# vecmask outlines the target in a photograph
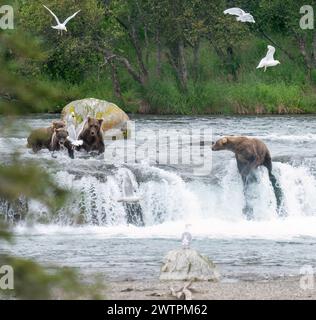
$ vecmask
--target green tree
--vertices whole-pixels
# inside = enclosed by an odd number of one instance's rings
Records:
[[[303,0],[294,1],[288,0],[277,0],[271,1],[265,0],[261,0],[256,12],[258,16],[258,28],[272,34],[278,34],[291,39],[291,43],[297,48],[300,54],[300,57],[304,64],[310,76],[313,74],[316,67],[316,29],[307,30],[300,27],[300,19],[304,16],[300,12],[300,8],[309,3]],[[289,55],[288,50],[282,50],[293,60],[297,59],[290,54]]]
[[[40,87],[36,81],[27,84],[16,71],[20,67],[16,64],[24,64],[27,59],[39,59],[41,55],[38,46],[29,38],[20,32],[7,33],[0,31],[0,81],[1,92],[0,99],[0,112],[8,120],[12,120],[15,115],[32,111],[40,111],[45,100],[50,101],[57,93],[49,87]],[[68,268],[45,268],[30,260],[14,257],[8,254],[0,253],[0,265],[11,265],[14,270],[14,290],[0,290],[0,295],[7,293],[17,298],[36,299],[48,299],[56,297],[69,298],[100,298],[100,286],[93,282],[87,285],[81,282],[77,273]],[[62,205],[67,196],[67,192],[59,187],[49,175],[34,163],[20,160],[16,153],[8,163],[0,162],[0,200],[12,203],[16,202],[22,197],[29,199],[35,199],[46,205],[53,213]],[[14,236],[4,216],[0,211],[0,244],[4,241],[14,241]],[[10,125],[10,121],[5,121],[6,127]]]
[[[84,80],[86,75],[92,74],[97,72],[97,67],[103,59],[99,49],[102,44],[102,40],[105,35],[104,30],[104,10],[101,4],[96,0],[82,0],[78,1],[56,0],[50,0],[47,5],[59,18],[62,21],[72,14],[77,10],[81,10],[77,16],[69,22],[67,26],[68,31],[62,36],[58,35],[57,31],[50,27],[57,24],[54,18],[37,0],[27,0],[29,1],[18,0],[19,7],[17,16],[18,26],[28,33],[36,35],[40,37],[46,52],[46,59],[40,66],[40,70],[45,74],[47,74],[56,79],[64,79],[71,82],[79,83]]]

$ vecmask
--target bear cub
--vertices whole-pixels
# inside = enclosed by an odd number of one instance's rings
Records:
[[[71,143],[67,138],[68,137],[68,133],[65,126],[65,122],[59,120],[53,121],[51,126],[46,128],[39,128],[32,131],[27,139],[27,147],[32,149],[35,153],[42,149],[47,149],[51,151],[58,151],[64,148],[68,149],[68,154],[73,160],[74,156],[74,149]]]

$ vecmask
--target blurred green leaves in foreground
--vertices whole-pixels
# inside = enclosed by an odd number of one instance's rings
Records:
[[[103,287],[102,280],[97,278],[86,281],[76,272],[69,268],[45,267],[31,260],[14,257],[4,253],[1,247],[5,240],[14,243],[14,235],[2,212],[0,213],[0,266],[11,265],[14,271],[14,290],[0,290],[0,298],[27,299],[94,299],[101,298],[101,291]],[[3,121],[5,126],[9,126],[14,116],[31,112],[44,110],[50,102],[58,96],[58,92],[49,86],[44,86],[34,81],[25,81],[21,76],[20,71],[26,61],[37,61],[42,58],[40,44],[26,34],[13,32],[0,31],[0,113],[10,121]],[[58,187],[48,173],[34,163],[22,161],[16,153],[8,163],[0,163],[0,200],[12,203],[17,202],[22,197],[28,199],[35,199],[48,207],[53,214],[64,202],[67,197],[67,192]],[[0,134],[6,128],[2,126],[0,130]]]
[[[52,101],[58,98],[58,91],[53,88],[48,84],[27,78],[23,77],[23,68],[26,64],[39,63],[45,56],[40,49],[40,44],[29,36],[20,32],[10,31],[0,31],[0,114],[12,115],[43,111],[48,109]]]

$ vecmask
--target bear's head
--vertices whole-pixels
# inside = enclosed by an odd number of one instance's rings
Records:
[[[89,117],[87,118],[86,131],[90,137],[96,137],[99,133],[101,131],[101,127],[103,122],[103,119],[98,119]]]
[[[51,126],[55,131],[55,129],[64,128],[66,127],[66,123],[64,121],[60,120],[56,120],[52,122]]]
[[[218,151],[227,149],[228,138],[226,137],[224,137],[220,139],[214,143],[213,142],[212,149],[214,151]]]
[[[57,128],[59,129],[55,129],[54,132],[52,139],[52,143],[55,148],[58,144],[60,148],[62,148],[64,147],[67,140],[67,138],[69,135],[68,131],[64,128]]]

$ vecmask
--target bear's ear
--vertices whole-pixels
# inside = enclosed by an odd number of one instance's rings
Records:
[[[61,128],[66,126],[66,123],[62,120],[56,120],[52,122],[52,127],[55,128]]]
[[[58,124],[57,121],[52,121],[51,126],[55,129],[56,128]]]
[[[100,125],[101,126],[103,122],[103,119],[98,119],[98,121]]]
[[[89,115],[87,118],[87,122],[90,123],[91,119],[91,117]]]
[[[222,140],[222,144],[226,144],[228,141],[226,137],[225,136]]]

